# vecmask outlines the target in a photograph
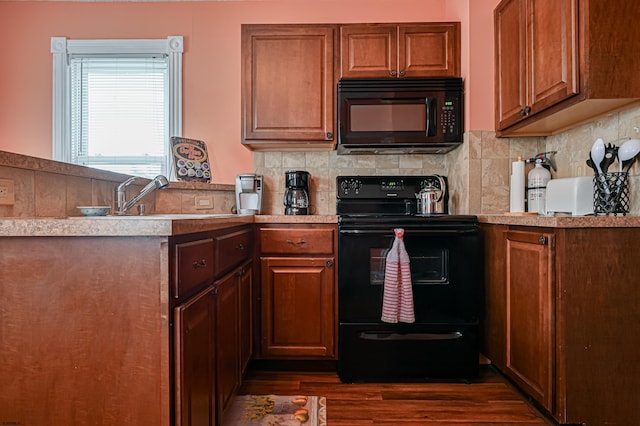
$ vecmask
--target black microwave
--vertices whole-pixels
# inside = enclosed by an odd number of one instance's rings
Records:
[[[463,114],[463,78],[404,78],[402,79],[341,79],[338,84],[338,154],[382,154],[405,153],[445,153],[462,144],[464,123]]]

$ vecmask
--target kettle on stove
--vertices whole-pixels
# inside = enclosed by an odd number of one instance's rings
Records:
[[[421,215],[442,214],[446,213],[446,195],[447,187],[445,177],[438,175],[432,175],[423,181],[421,186],[422,188],[419,192],[415,194],[417,199],[417,215]]]

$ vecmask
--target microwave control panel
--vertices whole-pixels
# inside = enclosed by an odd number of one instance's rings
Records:
[[[444,136],[448,139],[458,137],[460,136],[460,126],[464,125],[458,120],[461,115],[461,104],[459,96],[445,96],[444,103],[441,108],[440,114],[439,126]]]

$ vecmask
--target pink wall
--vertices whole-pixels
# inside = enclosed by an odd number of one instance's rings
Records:
[[[240,25],[244,23],[304,23],[461,21],[463,30],[463,76],[466,80],[467,104],[467,130],[493,130],[493,49],[491,12],[499,0],[257,0],[225,2],[62,2],[0,1],[0,40],[11,40],[3,46],[4,54],[11,58],[0,66],[0,150],[51,159],[51,127],[52,59],[50,51],[50,36],[64,36],[70,38],[164,38],[170,35],[183,35],[185,39],[183,102],[183,136],[205,140],[213,157],[214,182],[231,184],[236,174],[253,171],[252,153],[240,145]]]

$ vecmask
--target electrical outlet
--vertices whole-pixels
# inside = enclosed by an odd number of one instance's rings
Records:
[[[213,207],[213,200],[212,196],[196,196],[195,199],[195,208],[203,210],[208,209],[212,209]]]
[[[15,190],[14,181],[10,179],[0,179],[0,205],[15,205]]]

